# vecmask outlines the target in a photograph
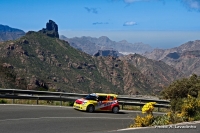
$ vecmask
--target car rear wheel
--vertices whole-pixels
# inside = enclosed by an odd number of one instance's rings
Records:
[[[87,111],[90,113],[94,112],[95,109],[93,105],[89,105],[87,108]]]
[[[116,114],[119,112],[119,107],[116,106],[112,108],[112,112]]]

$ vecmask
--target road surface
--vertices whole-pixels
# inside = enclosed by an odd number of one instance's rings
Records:
[[[6,104],[4,105],[0,105],[0,133],[111,133],[142,133],[186,133],[190,132],[191,133],[195,133],[200,132],[200,123],[194,124],[197,128],[191,129],[165,128],[159,127],[132,129],[127,129],[132,122],[133,124],[133,119],[136,115],[141,113],[138,111],[122,111],[121,110],[119,114],[115,114],[106,112],[101,112],[89,113],[75,110],[70,107],[50,106],[28,105],[12,105]],[[193,124],[191,124],[184,124],[189,126]]]

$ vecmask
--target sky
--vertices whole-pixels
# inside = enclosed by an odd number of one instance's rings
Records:
[[[59,32],[60,35],[64,35],[69,38],[74,37],[88,36],[95,37],[106,36],[110,38],[111,40],[116,41],[126,40],[131,43],[144,42],[142,43],[148,44],[154,48],[162,48],[166,49],[179,46],[188,41],[200,40],[200,0],[0,0],[0,24],[24,30],[26,32],[31,30],[33,31],[37,31],[45,27],[47,22],[51,19],[58,24]]]

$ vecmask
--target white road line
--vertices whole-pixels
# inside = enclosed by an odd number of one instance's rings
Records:
[[[56,107],[59,108],[57,107],[62,108],[72,108],[74,107],[66,106],[62,106],[48,105],[38,105],[30,104],[32,105],[28,104],[0,104],[0,106],[11,106],[9,105],[16,106],[31,106],[38,107],[36,106],[41,107]]]
[[[33,105],[27,104],[0,104],[0,106],[11,106],[9,105],[16,106],[34,106],[38,107],[36,106],[41,107],[54,107],[59,108],[57,107],[62,108],[72,108],[73,110],[73,107],[69,106],[61,106],[47,105],[37,105],[31,104]],[[141,113],[141,111],[127,110],[120,110],[120,112],[128,112]],[[155,114],[165,114],[167,113],[159,112],[152,112]]]
[[[8,119],[0,120],[0,122],[11,121],[28,120],[33,120],[48,119],[129,119],[129,120],[132,118],[119,118],[105,117],[39,117],[37,118],[22,118],[12,119]]]

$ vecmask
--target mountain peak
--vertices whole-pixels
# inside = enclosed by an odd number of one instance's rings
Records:
[[[98,38],[100,39],[111,40],[106,36],[102,36],[100,37]]]
[[[38,32],[40,32],[46,34],[47,36],[59,38],[58,30],[58,26],[54,21],[50,20],[48,20],[50,21],[46,23],[46,28],[44,28]]]
[[[129,43],[125,40],[122,40],[117,43]]]

